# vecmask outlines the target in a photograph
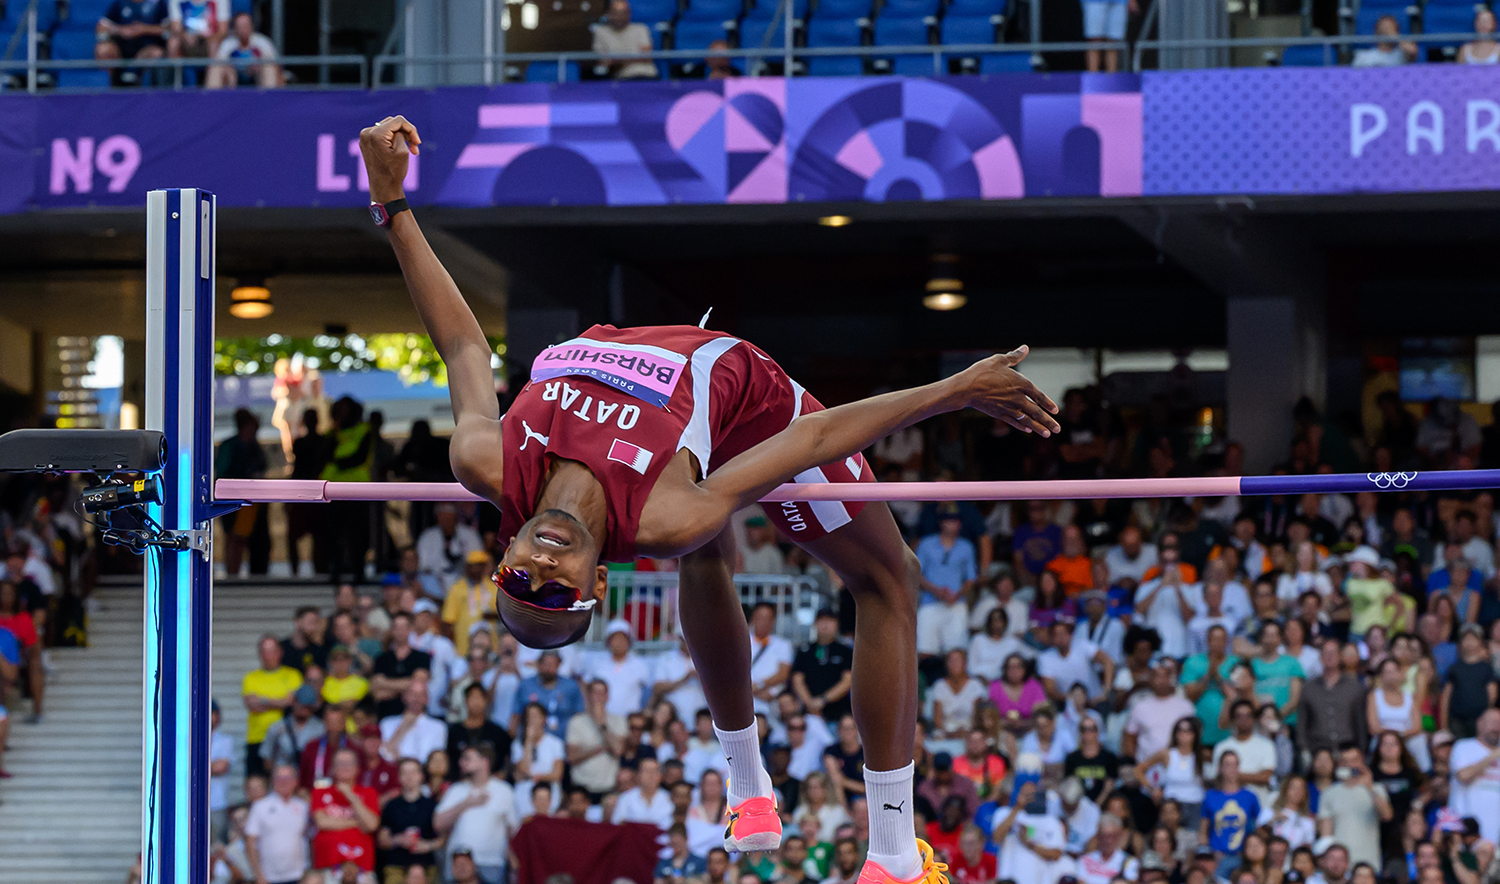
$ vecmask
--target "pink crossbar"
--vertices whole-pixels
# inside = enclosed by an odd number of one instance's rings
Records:
[[[762,499],[768,502],[800,500],[842,501],[1070,499],[1238,495],[1240,491],[1240,477],[988,482],[934,482],[783,484]],[[217,499],[253,502],[305,502],[401,500],[424,501],[473,501],[481,499],[454,483],[358,482],[328,482],[317,480],[248,480],[220,479],[214,485]]]

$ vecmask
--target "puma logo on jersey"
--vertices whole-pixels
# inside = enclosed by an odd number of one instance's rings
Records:
[[[601,398],[597,399],[592,395],[585,395],[583,391],[565,382],[555,381],[543,384],[542,401],[557,402],[564,413],[586,422],[603,424],[613,417],[617,428],[623,431],[631,430],[638,421],[640,414],[639,406],[629,404],[622,406],[616,402],[608,402]],[[584,397],[582,403],[574,408],[580,397]]]
[[[536,432],[530,428],[526,421],[522,419],[521,423],[525,438],[518,450],[524,451],[531,440],[536,438],[544,447],[550,443],[549,437]]]
[[[884,803],[882,808],[885,810],[893,810],[899,813],[903,813],[902,809],[904,806],[905,801],[904,800],[895,805]]]

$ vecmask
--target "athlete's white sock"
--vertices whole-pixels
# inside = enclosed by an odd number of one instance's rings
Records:
[[[753,723],[745,728],[733,731],[720,730],[716,725],[714,729],[728,761],[730,772],[727,793],[731,807],[751,798],[773,796],[773,786],[762,764],[756,725]]]
[[[889,771],[876,771],[865,768],[864,775],[869,821],[869,859],[876,862],[894,877],[903,880],[913,879],[921,870],[921,860],[917,849],[913,817],[913,789],[914,763]]]

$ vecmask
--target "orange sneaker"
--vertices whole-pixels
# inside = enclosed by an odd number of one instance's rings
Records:
[[[948,866],[941,862],[936,861],[933,849],[925,840],[917,839],[917,844],[922,863],[922,869],[916,877],[909,879],[897,879],[877,863],[871,860],[865,862],[858,880],[858,884],[950,884],[946,873]]]
[[[729,823],[725,830],[724,845],[726,850],[743,852],[773,850],[781,845],[782,827],[774,799],[770,797],[750,798],[729,810]]]

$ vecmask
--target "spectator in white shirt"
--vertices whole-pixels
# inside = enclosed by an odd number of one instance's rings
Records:
[[[1055,702],[1061,702],[1073,684],[1083,684],[1092,703],[1103,698],[1103,686],[1114,682],[1115,662],[1095,645],[1084,638],[1075,635],[1075,625],[1070,617],[1060,615],[1050,627],[1049,632],[1052,648],[1042,654],[1038,661],[1037,670],[1049,697]],[[1095,670],[1095,664],[1103,669],[1103,680]]]
[[[227,35],[230,16],[230,0],[173,0],[168,3],[170,26],[170,35],[168,41],[168,55],[175,58],[214,58],[221,40]]]
[[[1122,821],[1111,813],[1100,816],[1096,837],[1096,849],[1083,855],[1079,860],[1077,880],[1082,884],[1108,884],[1117,879],[1122,878],[1128,881],[1136,881],[1139,877],[1139,862],[1124,851],[1124,833]]]
[[[425,761],[434,750],[446,748],[448,729],[446,722],[428,715],[426,711],[429,701],[427,682],[421,679],[414,679],[402,694],[404,710],[401,715],[387,717],[380,722],[382,756],[391,762],[405,756]]]
[[[775,634],[777,615],[775,604],[763,601],[755,604],[750,614],[751,648],[751,677],[755,711],[763,714],[770,718],[777,714],[774,705],[776,695],[780,693],[790,677],[794,649],[787,640]]]
[[[1450,760],[1451,772],[1449,807],[1460,816],[1472,816],[1479,822],[1481,837],[1493,843],[1500,842],[1500,710],[1489,709],[1475,721],[1476,737],[1461,739],[1454,744]]]
[[[711,715],[707,709],[701,709],[695,714],[693,733],[687,741],[686,751],[676,759],[683,764],[683,779],[695,785],[701,780],[702,773],[712,768],[727,777],[729,772],[729,766],[722,748],[713,728]]]
[[[505,881],[505,863],[510,837],[520,822],[511,785],[492,776],[495,761],[488,745],[467,746],[460,755],[458,763],[463,778],[448,788],[435,810],[433,825],[440,835],[447,835],[448,859],[451,864],[453,855],[461,850],[469,851],[479,872],[479,879],[487,884],[500,884]]]
[[[962,755],[964,751],[964,737],[972,727],[975,720],[976,703],[988,697],[987,689],[981,681],[968,673],[967,654],[963,649],[953,649],[945,656],[946,676],[935,683],[929,692],[933,732],[926,744],[927,751],[933,753],[944,751],[952,755]]]
[[[995,607],[988,612],[983,630],[972,637],[968,650],[968,670],[971,674],[982,678],[989,682],[999,678],[1005,659],[1014,654],[1019,654],[1028,659],[1035,656],[1036,651],[1009,632],[1009,615],[1004,607]]]
[[[609,704],[607,710],[610,714],[624,716],[641,709],[648,690],[653,683],[650,665],[642,658],[631,653],[632,642],[630,626],[623,619],[609,622],[606,632],[606,652],[596,655],[589,669],[589,679],[605,681],[609,688]]]
[[[676,711],[679,718],[685,720],[707,705],[696,671],[695,665],[687,649],[685,637],[680,636],[676,647],[656,656],[653,676],[655,681],[647,708],[653,708],[660,699],[665,698]]]
[[[452,504],[440,503],[434,509],[435,524],[424,530],[417,540],[416,547],[423,591],[434,599],[444,600],[449,588],[463,576],[466,559],[470,552],[483,549],[482,539],[472,527],[459,523],[457,507]]]
[[[272,781],[272,792],[252,804],[246,826],[246,855],[256,882],[268,884],[296,884],[309,867],[307,832],[310,816],[308,802],[295,794],[298,783],[298,769],[284,764],[274,770]]]
[[[631,22],[631,7],[628,0],[613,0],[609,3],[606,23],[593,28],[593,52],[605,57],[598,67],[616,79],[657,79],[659,73],[654,62],[642,59],[635,60],[613,57],[649,53],[653,50],[651,35],[645,24]]]
[[[216,64],[209,68],[205,86],[209,88],[233,88],[237,86],[257,86],[261,88],[277,88],[284,85],[284,72],[280,65],[274,63],[278,56],[274,43],[266,36],[255,32],[251,15],[243,12],[234,16],[229,35],[220,42],[214,56],[218,60],[223,61],[256,59],[258,63],[251,65]]]
[[[1178,664],[1173,658],[1160,655],[1153,661],[1151,695],[1141,697],[1132,708],[1126,723],[1121,743],[1122,754],[1142,760],[1149,758],[1171,745],[1174,728],[1180,720],[1197,718],[1196,707],[1178,691]]]
[[[412,647],[431,656],[428,714],[445,719],[451,684],[456,672],[458,678],[466,674],[467,664],[459,655],[453,641],[438,631],[439,606],[431,598],[420,598],[413,606],[412,628],[409,640]]]
[[[1231,734],[1214,746],[1213,763],[1216,773],[1219,760],[1225,752],[1235,752],[1239,760],[1240,782],[1256,795],[1262,807],[1271,807],[1277,755],[1275,745],[1271,740],[1255,731],[1256,717],[1256,704],[1248,700],[1242,699],[1233,702],[1228,716],[1231,728]]]
[[[1145,573],[1158,563],[1158,552],[1155,544],[1143,543],[1139,528],[1128,526],[1119,534],[1119,542],[1108,550],[1105,557],[1105,563],[1108,568],[1109,579],[1112,584],[1117,584],[1124,580],[1130,580],[1132,586],[1137,586],[1143,581]]]
[[[1220,626],[1230,635],[1236,634],[1241,620],[1224,609],[1225,589],[1223,583],[1205,582],[1202,589],[1203,606],[1198,610],[1197,614],[1187,625],[1189,655],[1207,654],[1207,633],[1215,626]]]
[[[1476,534],[1476,518],[1472,510],[1462,510],[1457,513],[1452,522],[1452,529],[1448,544],[1456,544],[1472,568],[1487,580],[1495,575],[1495,561],[1493,548],[1481,537]],[[1445,554],[1446,543],[1435,550],[1433,566],[1434,570],[1446,567]]]
[[[673,806],[668,792],[661,788],[661,773],[659,763],[653,759],[640,759],[637,770],[637,786],[620,794],[611,821],[615,824],[630,822],[653,824],[662,829],[669,827],[673,820]]]
[[[781,575],[787,572],[785,557],[776,542],[775,531],[763,515],[754,515],[745,520],[745,545],[740,549],[741,561],[739,573],[754,575],[766,574],[771,575]]]

